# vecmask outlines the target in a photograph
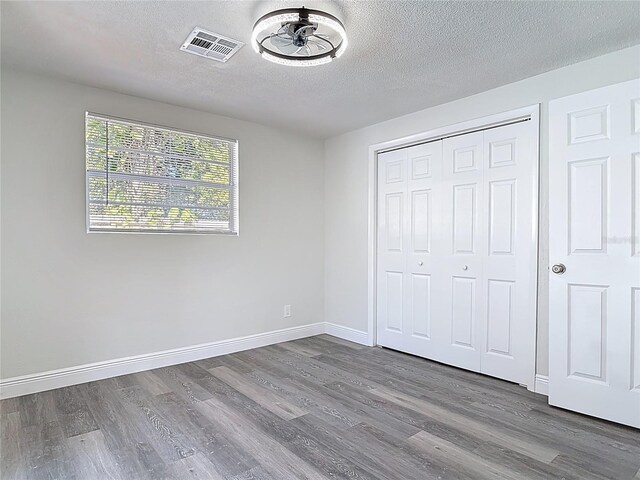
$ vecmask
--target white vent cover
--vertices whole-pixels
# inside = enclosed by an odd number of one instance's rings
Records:
[[[197,26],[190,34],[180,48],[183,51],[218,61],[225,62],[237,52],[244,44],[244,43],[203,29]]]

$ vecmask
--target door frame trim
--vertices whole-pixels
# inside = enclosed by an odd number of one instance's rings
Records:
[[[377,302],[376,294],[377,280],[376,276],[377,264],[377,156],[383,152],[438,140],[455,135],[460,135],[525,120],[531,121],[534,129],[535,139],[533,147],[534,160],[533,164],[534,170],[532,177],[534,197],[532,204],[532,253],[529,261],[535,276],[532,288],[532,305],[530,305],[532,315],[535,320],[535,333],[533,341],[533,358],[528,389],[533,391],[535,384],[535,375],[537,359],[538,295],[539,222],[540,172],[540,103],[508,111],[429,130],[419,133],[370,145],[368,153],[368,269],[367,345],[374,346],[378,343],[376,334],[377,322],[376,314]]]

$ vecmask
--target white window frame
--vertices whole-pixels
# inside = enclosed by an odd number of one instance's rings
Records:
[[[86,232],[92,234],[110,233],[127,234],[198,235],[210,235],[239,236],[239,141],[236,139],[176,128],[94,112],[85,111],[85,134],[84,139],[85,153],[84,157],[85,175],[85,190]],[[90,172],[87,168],[87,121],[88,117],[129,124],[136,126],[168,131],[173,133],[193,135],[204,138],[228,142],[235,144],[234,154],[229,163],[230,174],[229,192],[230,190],[229,206],[230,216],[228,230],[188,230],[148,229],[90,228],[90,207],[89,184]]]

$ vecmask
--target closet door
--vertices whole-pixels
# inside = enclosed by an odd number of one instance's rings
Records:
[[[407,232],[405,273],[405,281],[407,286],[405,299],[406,313],[405,351],[425,357],[434,358],[438,356],[438,345],[433,341],[432,326],[434,321],[433,306],[435,301],[434,288],[441,282],[440,263],[437,234],[438,228],[438,213],[440,209],[440,194],[442,141],[407,148],[408,177],[407,182],[408,188],[407,192],[408,206],[406,232]]]
[[[406,281],[405,277],[406,249],[407,198],[408,194],[407,173],[407,149],[378,154],[378,209],[377,264],[377,340],[380,345],[400,350],[406,351],[405,332],[405,311]]]
[[[535,146],[531,125],[524,122],[445,139],[443,147],[443,240],[445,280],[441,286],[439,317],[443,319],[437,338],[446,347],[440,361],[514,382],[531,385],[534,380],[535,352],[535,303],[536,255],[534,238],[536,178]]]
[[[440,224],[441,258],[441,281],[438,285],[436,313],[438,320],[435,325],[434,337],[440,346],[440,355],[436,360],[470,370],[480,371],[480,356],[482,340],[480,322],[486,304],[482,289],[482,253],[486,247],[485,225],[483,221],[484,209],[482,202],[484,195],[483,173],[484,165],[483,132],[476,132],[443,140],[443,168],[441,186],[442,203],[441,207],[442,215]]]
[[[537,172],[535,127],[528,121],[452,137],[440,141],[378,155],[378,285],[377,298],[378,344],[459,367],[527,385],[533,385],[535,361],[536,241],[535,235],[536,213]]]
[[[378,301],[377,305],[378,331],[378,344],[425,357],[433,357],[435,353],[432,339],[433,305],[433,286],[440,281],[438,277],[439,265],[435,249],[434,230],[437,220],[433,215],[440,210],[437,191],[440,182],[442,143],[438,141],[378,155]]]
[[[535,349],[536,273],[536,240],[534,236],[536,179],[535,146],[530,121],[491,129],[484,131],[484,198],[480,208],[483,236],[483,249],[479,252],[482,258],[482,308],[479,319],[481,358],[481,372],[503,379],[530,385],[534,380]]]

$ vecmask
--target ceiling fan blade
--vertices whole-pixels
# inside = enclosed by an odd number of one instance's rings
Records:
[[[316,27],[312,25],[306,25],[296,29],[294,35],[297,36],[309,36],[313,35]]]
[[[276,35],[271,35],[270,39],[273,46],[284,46],[288,45],[292,43],[292,39],[288,37],[284,36]]]
[[[311,50],[308,45],[303,45],[298,48],[295,52],[296,55],[302,57],[307,56],[311,56]]]
[[[323,42],[319,42],[314,40],[308,40],[308,44],[312,44],[315,45],[318,50],[323,51],[327,49],[327,45]]]
[[[311,41],[311,39],[318,39],[313,41],[315,41],[320,44],[321,44],[328,49],[330,48],[334,48],[334,44],[333,43],[326,35],[321,35],[315,34],[311,36],[310,35],[309,41]]]
[[[288,55],[294,53],[297,47],[293,43],[290,37],[284,37],[276,35],[271,35],[270,40],[271,44],[276,50]]]

